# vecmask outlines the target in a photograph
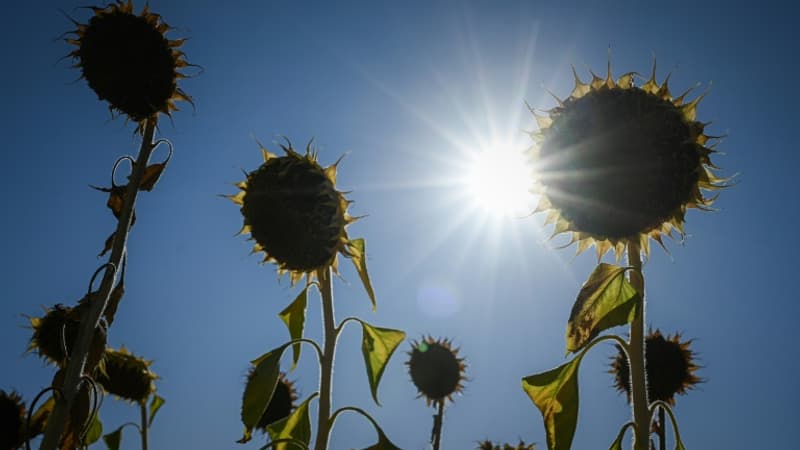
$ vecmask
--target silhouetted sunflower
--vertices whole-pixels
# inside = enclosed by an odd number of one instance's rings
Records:
[[[294,410],[296,406],[294,403],[298,397],[294,384],[286,378],[286,374],[281,372],[276,386],[271,399],[266,409],[255,427],[263,432],[267,432],[268,425],[275,423],[289,416]],[[248,383],[255,374],[255,368],[251,368],[248,374]]]
[[[645,354],[647,378],[648,396],[649,401],[662,400],[674,406],[674,395],[679,394],[683,395],[703,380],[695,375],[695,371],[700,367],[695,364],[695,354],[690,348],[691,340],[681,342],[679,334],[664,337],[659,330],[649,332],[645,340]],[[611,368],[608,372],[615,376],[615,386],[621,392],[625,392],[630,402],[630,373],[627,359],[623,350],[617,345],[618,354],[612,358]]]
[[[535,450],[535,444],[527,444],[521,440],[517,445],[512,445],[507,443],[495,445],[490,440],[480,441],[477,450]]]
[[[131,354],[124,346],[118,350],[106,349],[103,367],[96,372],[96,381],[108,392],[118,397],[135,403],[144,404],[151,394],[155,392],[154,382],[158,377],[150,368],[152,362]]]
[[[184,53],[177,49],[183,44],[184,39],[168,40],[165,36],[170,27],[162,21],[160,15],[150,12],[147,4],[139,15],[134,14],[132,1],[118,1],[105,7],[91,7],[94,14],[86,25],[75,22],[77,29],[72,32],[77,37],[65,39],[69,43],[79,47],[69,54],[77,61],[75,66],[81,69],[82,75],[101,100],[108,100],[111,111],[119,111],[139,123],[159,113],[169,114],[176,109],[174,102],[180,100],[191,102],[191,98],[177,86],[177,80],[184,77],[178,70],[189,65],[184,58]]]
[[[316,153],[309,142],[304,155],[295,151],[287,140],[288,146],[280,145],[286,155],[280,157],[269,152],[261,145],[264,162],[258,169],[247,174],[247,179],[237,184],[242,192],[227,197],[240,206],[245,222],[240,234],[249,233],[254,241],[253,253],[264,252],[264,261],[277,264],[279,276],[288,272],[293,284],[307,275],[311,278],[317,270],[330,266],[337,270],[338,263],[337,254],[351,256],[350,243],[345,227],[356,220],[346,212],[350,202],[335,188],[337,163],[324,168],[318,164]]]
[[[429,336],[420,342],[412,341],[412,350],[408,353],[410,357],[406,363],[413,382],[419,392],[419,396],[425,397],[427,405],[442,403],[446,400],[452,401],[453,394],[462,392],[463,388],[462,384],[465,379],[465,366],[464,359],[458,357],[458,349],[453,349],[448,339],[435,339]]]
[[[66,358],[72,349],[80,327],[80,317],[84,309],[88,308],[88,303],[73,308],[58,304],[51,308],[46,309],[43,317],[30,317],[29,321],[33,332],[28,348],[29,353],[35,351],[45,360],[60,367],[65,367]],[[86,367],[89,372],[95,368],[101,360],[105,349],[107,334],[105,326],[101,323],[96,329],[87,359]],[[68,354],[64,354],[65,346]]]
[[[685,214],[688,208],[708,209],[715,197],[705,198],[701,190],[713,191],[725,186],[725,180],[717,177],[710,171],[715,168],[710,160],[713,146],[707,146],[710,136],[703,133],[706,124],[696,121],[697,106],[703,95],[685,103],[687,91],[674,99],[667,85],[669,77],[660,84],[655,80],[655,64],[650,78],[641,86],[634,86],[634,73],[627,73],[614,82],[609,62],[607,77],[603,78],[593,74],[592,82],[583,83],[573,69],[576,84],[569,97],[542,116],[534,112],[540,131],[532,135],[536,142],[530,151],[538,166],[536,190],[542,195],[537,211],[548,211],[546,223],[555,223],[554,235],[564,232],[571,232],[571,242],[577,242],[578,253],[595,244],[599,257],[614,248],[618,259],[629,243],[636,243],[647,255],[650,237],[663,246],[662,237],[676,230],[682,236]]]
[[[19,448],[24,444],[25,436],[26,407],[21,397],[14,391],[8,393],[4,390],[0,390],[0,450],[14,450]]]

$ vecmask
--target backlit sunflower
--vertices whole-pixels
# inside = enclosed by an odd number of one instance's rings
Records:
[[[458,357],[458,349],[453,349],[449,339],[438,339],[428,336],[420,342],[414,341],[412,345],[412,350],[408,353],[410,357],[406,363],[409,368],[409,372],[413,382],[419,392],[419,396],[424,397],[428,405],[441,403],[447,400],[451,401],[454,394],[462,392],[465,378],[465,367],[464,359]]]
[[[28,348],[29,352],[36,352],[42,358],[51,363],[60,367],[65,367],[67,359],[72,349],[80,327],[80,317],[84,309],[88,307],[88,302],[74,307],[68,307],[58,304],[50,308],[45,309],[45,314],[41,317],[30,317],[29,321],[33,332]],[[107,328],[102,321],[95,331],[86,363],[86,369],[89,373],[101,362],[107,339]],[[63,353],[66,348],[67,354]]]
[[[535,450],[535,444],[526,444],[524,441],[520,440],[518,444],[514,445],[506,443],[496,445],[490,441],[486,440],[478,443],[478,447],[477,450]]]
[[[121,112],[137,122],[141,122],[159,113],[169,114],[177,109],[174,102],[180,100],[191,102],[191,98],[177,86],[177,80],[184,77],[178,70],[189,65],[184,58],[184,53],[178,49],[185,39],[169,40],[164,36],[171,28],[161,20],[160,15],[150,12],[147,4],[139,15],[134,14],[132,1],[118,1],[105,7],[91,7],[94,14],[86,25],[75,22],[77,29],[72,32],[76,37],[65,39],[78,48],[69,54],[77,61],[75,67],[80,68],[85,79],[101,100],[107,100],[112,111]]]
[[[21,397],[14,391],[8,393],[4,390],[0,390],[0,449],[4,450],[8,449],[11,450],[21,448],[25,440],[25,432],[26,408]]]
[[[240,206],[245,223],[239,234],[249,233],[255,242],[253,253],[264,252],[264,262],[272,262],[277,265],[279,275],[288,273],[293,284],[307,275],[311,279],[317,270],[329,267],[338,268],[338,254],[352,256],[351,245],[345,227],[356,220],[346,212],[350,202],[335,188],[337,163],[324,168],[317,163],[317,155],[309,143],[304,154],[297,153],[287,140],[288,146],[280,145],[286,155],[280,157],[269,152],[261,145],[264,162],[258,169],[247,174],[246,179],[236,185],[242,192],[227,197]]]
[[[681,342],[680,334],[664,337],[658,329],[650,332],[645,339],[645,354],[647,377],[648,397],[649,401],[662,400],[674,406],[674,396],[678,394],[683,395],[703,380],[694,374],[698,367],[695,361],[695,354],[690,348],[691,340]],[[618,354],[613,358],[609,372],[615,376],[615,386],[621,392],[625,392],[630,399],[630,371],[626,355],[618,346]]]
[[[118,397],[135,403],[144,404],[155,390],[154,382],[158,377],[150,368],[152,362],[131,354],[124,346],[117,350],[107,348],[104,358],[104,364],[96,374],[96,381],[108,392]]]
[[[712,137],[704,133],[705,124],[696,120],[697,106],[703,95],[686,102],[688,91],[674,98],[668,87],[668,77],[660,85],[655,78],[655,64],[650,78],[641,86],[634,85],[634,73],[625,74],[614,82],[609,62],[606,78],[595,75],[589,83],[582,82],[574,70],[575,85],[570,96],[544,115],[534,113],[540,130],[532,135],[535,141],[530,153],[538,165],[536,189],[542,196],[536,211],[548,211],[546,222],[555,224],[554,235],[564,232],[571,233],[571,243],[577,242],[578,254],[594,244],[600,257],[612,248],[620,258],[629,243],[636,243],[647,255],[650,237],[663,246],[662,237],[676,230],[682,237],[685,215],[688,208],[708,209],[715,197],[706,198],[700,190],[713,191],[725,186],[725,181],[711,173],[715,167],[709,159],[714,147],[708,144]]]

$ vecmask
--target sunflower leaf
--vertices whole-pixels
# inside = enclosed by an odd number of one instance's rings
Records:
[[[152,191],[155,185],[158,181],[166,165],[167,164],[161,163],[156,163],[146,167],[139,184],[139,189],[145,191]]]
[[[374,327],[360,320],[362,327],[362,351],[364,358],[371,391],[374,401],[379,405],[377,393],[379,383],[386,366],[393,353],[404,339],[406,335],[404,331],[385,328]]]
[[[119,450],[121,444],[122,430],[124,426],[121,426],[112,432],[103,436],[102,438],[106,446],[109,450]]]
[[[548,450],[566,450],[570,449],[577,423],[579,402],[578,368],[584,354],[582,353],[571,361],[551,370],[537,374],[531,375],[522,379],[522,388],[541,412],[544,422]]]
[[[377,310],[377,304],[373,288],[368,274],[366,260],[365,241],[361,238],[349,241],[349,250],[351,254],[351,259],[355,266],[364,287],[371,301],[373,311]]]
[[[148,428],[151,426],[158,411],[163,406],[165,402],[164,398],[156,394],[152,398],[149,408],[149,415]]]
[[[280,358],[289,344],[287,343],[261,356],[252,362],[255,367],[252,376],[248,378],[242,402],[241,419],[245,427],[243,436],[237,443],[247,443],[252,437],[252,432],[268,406],[279,380]]]
[[[88,429],[83,439],[84,446],[88,446],[99,440],[101,438],[103,430],[103,426],[97,414],[94,414],[92,418]]]
[[[289,330],[290,336],[292,340],[299,339],[303,337],[307,306],[307,298],[308,286],[306,286],[289,306],[279,313],[280,319],[285,323]],[[299,360],[301,349],[301,344],[297,343],[292,346],[293,354],[293,363],[290,370],[294,370]]]
[[[281,420],[267,426],[267,431],[273,441],[281,439],[292,439],[300,441],[306,444],[306,448],[310,445],[311,435],[311,425],[309,415],[309,403],[318,393],[314,393],[300,405],[288,416]],[[287,443],[277,443],[273,448],[279,450],[287,450],[298,446]]]
[[[613,327],[630,323],[633,319],[640,297],[636,290],[625,277],[625,272],[631,268],[601,263],[594,270],[582,287],[573,306],[567,325],[566,340],[567,351],[573,353],[582,349],[595,337],[601,332]]]

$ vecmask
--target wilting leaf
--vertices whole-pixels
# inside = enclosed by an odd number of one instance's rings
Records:
[[[105,241],[104,246],[102,250],[97,256],[100,257],[104,256],[112,249],[116,232],[112,232]]]
[[[584,353],[582,353],[571,361],[556,368],[542,373],[529,376],[522,379],[522,387],[530,398],[540,411],[543,416],[548,450],[569,450],[571,445],[577,423],[579,402],[578,378],[577,374],[579,365]]]
[[[351,254],[351,259],[355,266],[364,287],[367,292],[372,304],[373,311],[377,310],[377,306],[374,291],[368,274],[366,261],[365,240],[360,238],[349,241],[349,250]]]
[[[612,444],[609,450],[622,450],[622,444],[627,428],[634,426],[633,422],[629,422],[624,424],[620,430],[615,440]]]
[[[149,410],[149,416],[148,427],[152,426],[153,421],[156,415],[159,410],[165,403],[165,399],[159,395],[155,394],[152,398],[150,403]]]
[[[103,436],[103,440],[109,450],[119,450],[121,443],[121,439],[123,426],[121,426],[112,432]]]
[[[265,411],[272,397],[279,379],[279,365],[281,356],[289,344],[287,343],[263,355],[251,363],[256,366],[252,376],[248,378],[243,397],[241,415],[242,421],[245,427],[243,436],[237,443],[247,443],[252,437],[252,431]]]
[[[51,396],[48,400],[41,405],[31,417],[30,426],[27,437],[32,438],[44,432],[47,420],[54,409],[55,403],[55,398]]]
[[[152,191],[155,185],[158,181],[166,165],[167,164],[161,163],[157,163],[146,167],[142,177],[139,184],[139,189],[146,191]]]
[[[377,397],[377,392],[379,383],[386,366],[393,353],[406,336],[404,331],[370,326],[361,320],[362,328],[362,350],[366,366],[367,374],[373,398],[377,404],[380,404]]]
[[[575,352],[580,350],[592,339],[597,336],[600,332],[612,327],[626,324],[632,322],[635,312],[635,307],[639,302],[639,296],[636,290],[625,277],[626,268],[605,263],[601,263],[595,269],[581,289],[573,306],[567,326],[566,345],[568,352]]]
[[[119,304],[125,292],[124,281],[124,269],[123,271],[120,280],[111,292],[107,305],[103,313],[107,323],[110,326],[113,322]]]
[[[97,441],[101,438],[103,430],[103,425],[96,413],[92,418],[88,429],[84,438],[84,445],[88,446]]]
[[[293,411],[290,415],[279,421],[267,426],[267,430],[270,436],[271,440],[286,439],[294,439],[302,442],[309,446],[311,438],[311,426],[308,407],[310,400],[314,398],[317,394],[315,393],[307,399]],[[273,448],[279,450],[286,450],[298,447],[296,446],[289,443],[278,443]]]
[[[306,286],[289,306],[279,313],[279,316],[289,329],[291,339],[295,340],[303,337],[304,327],[307,305],[307,296],[308,286]],[[297,343],[292,346],[293,354],[293,363],[290,370],[294,370],[299,360],[301,349],[301,344]]]

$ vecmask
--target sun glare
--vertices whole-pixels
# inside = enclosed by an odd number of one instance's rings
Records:
[[[532,184],[531,168],[521,149],[516,149],[509,145],[499,144],[473,153],[466,169],[464,182],[467,188],[469,197],[473,200],[474,205],[491,216],[520,217],[528,214],[535,208],[533,195],[530,191]]]

